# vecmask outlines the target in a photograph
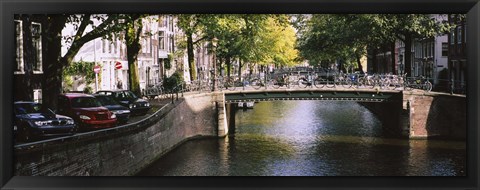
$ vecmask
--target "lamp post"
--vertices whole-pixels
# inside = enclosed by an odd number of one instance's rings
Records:
[[[216,91],[217,90],[216,83],[216,77],[217,73],[216,69],[217,71],[216,64],[216,50],[218,39],[214,37],[212,40],[213,52],[213,71],[212,82],[213,88],[212,86],[212,91]]]

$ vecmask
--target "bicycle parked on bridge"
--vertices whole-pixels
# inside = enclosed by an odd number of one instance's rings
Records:
[[[415,77],[407,78],[404,88],[409,91],[413,90],[414,89],[421,89],[427,91],[425,92],[429,92],[431,91],[433,86],[432,83],[423,76],[419,76],[421,77]]]
[[[308,72],[307,75],[299,77],[298,82],[297,81],[298,86],[302,88],[306,88],[308,85],[308,87],[312,87],[314,83],[314,76],[316,79],[316,76],[310,74],[310,72]]]
[[[372,75],[367,75],[367,81],[366,86],[369,86],[369,88],[374,89],[372,88],[378,87],[382,89],[386,88],[391,85],[390,84],[389,78],[388,80],[385,76],[386,75],[374,74]]]
[[[294,85],[290,80],[290,76],[287,74],[282,74],[280,75],[279,75],[273,79],[270,80],[272,80],[273,88],[277,89],[281,87],[284,87],[289,88],[293,85]]]

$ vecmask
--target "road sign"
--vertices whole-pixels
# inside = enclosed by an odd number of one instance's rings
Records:
[[[115,67],[115,69],[121,69],[122,68],[122,64],[120,62],[116,62]]]
[[[98,74],[100,71],[100,67],[101,66],[97,65],[93,67],[95,68],[93,69],[96,74]]]

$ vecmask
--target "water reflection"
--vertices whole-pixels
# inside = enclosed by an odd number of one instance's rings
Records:
[[[291,101],[257,103],[253,110],[239,110],[236,115],[236,133],[224,139],[207,139],[190,141],[177,148],[138,174],[148,176],[164,175],[169,176],[195,176],[199,175],[216,176],[367,176],[465,176],[466,151],[464,142],[441,141],[435,140],[409,140],[389,138],[382,136],[382,123],[371,113],[359,104],[351,102]]]

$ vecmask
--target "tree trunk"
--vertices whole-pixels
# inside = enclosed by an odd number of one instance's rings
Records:
[[[230,75],[231,65],[231,60],[230,56],[227,56],[225,60],[225,61],[227,68],[227,76],[229,79]]]
[[[378,52],[377,48],[374,48],[372,52],[372,57],[373,73],[370,74],[376,73],[378,72],[378,68],[377,57],[377,52]]]
[[[356,53],[355,55],[358,67],[360,71],[360,72],[364,72],[363,69],[363,67],[361,63],[361,59],[360,55]]]
[[[131,23],[127,25],[127,31],[125,37],[127,44],[127,58],[128,62],[129,82],[129,90],[131,91],[138,96],[141,96],[139,80],[138,61],[137,59],[140,48],[140,44],[139,42],[140,38],[140,34],[142,30],[142,25],[140,21],[138,25],[135,28],[136,18],[132,19]]]
[[[391,62],[392,74],[396,75],[397,74],[396,63],[396,55],[395,51],[396,47],[395,41],[394,40],[391,44]]]
[[[405,58],[404,56],[405,64],[405,69],[404,73],[407,73],[407,77],[411,77],[412,75],[412,61],[411,56],[412,56],[411,52],[412,46],[412,35],[410,34],[406,34],[405,37],[405,42],[404,40],[405,46]]]
[[[188,33],[187,36],[187,48],[188,60],[190,76],[190,80],[192,81],[196,80],[197,76],[196,75],[196,66],[194,60],[194,49],[193,38],[191,33]]]
[[[241,59],[239,59],[239,62],[238,75],[240,81],[242,78],[242,66]]]
[[[61,47],[62,37],[61,32],[67,21],[67,16],[59,15],[49,15],[50,18],[44,17],[44,19],[49,21],[44,23],[49,25],[44,27],[44,34],[46,38],[41,42],[45,42],[44,48],[44,55],[46,55],[44,59],[43,66],[44,75],[42,83],[43,88],[42,91],[43,99],[42,103],[50,108],[56,109],[57,107],[58,95],[62,93],[62,72],[63,68],[66,63],[61,62]]]

